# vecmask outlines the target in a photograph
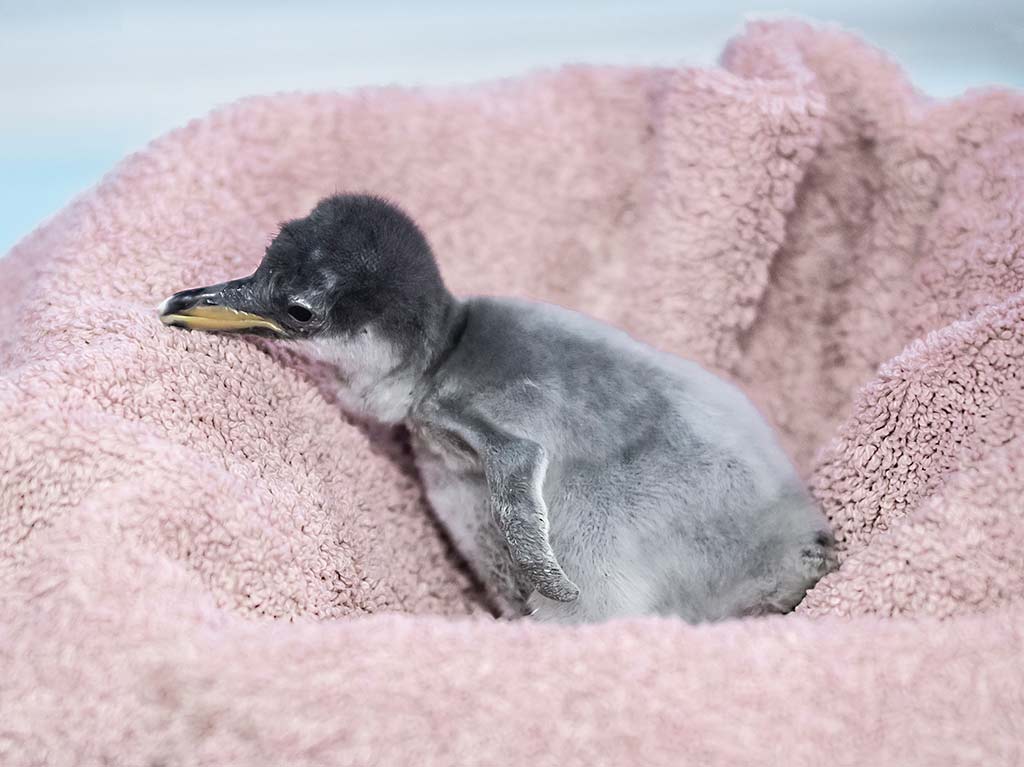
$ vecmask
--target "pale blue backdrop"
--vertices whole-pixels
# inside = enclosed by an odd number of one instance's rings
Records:
[[[90,186],[123,155],[144,145],[148,140],[218,105],[248,94],[280,90],[338,88],[370,83],[460,83],[570,62],[711,64],[747,15],[759,16],[791,13],[843,23],[899,58],[922,89],[938,96],[954,95],[971,86],[993,83],[1024,87],[1024,0],[990,0],[960,3],[922,0],[872,0],[768,3],[725,0],[694,3],[652,0],[552,2],[529,0],[499,3],[441,0],[430,2],[279,2],[218,0],[165,2],[0,2],[0,254],[80,191]]]

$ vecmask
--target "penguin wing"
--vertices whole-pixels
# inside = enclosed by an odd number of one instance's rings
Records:
[[[468,413],[439,404],[433,411],[429,420],[431,427],[447,433],[468,447],[478,458],[483,467],[489,492],[491,510],[514,562],[529,579],[540,594],[556,601],[571,602],[579,596],[579,588],[564,573],[550,544],[548,509],[541,492],[549,458],[544,447],[536,442],[511,434],[492,420],[476,412]]]

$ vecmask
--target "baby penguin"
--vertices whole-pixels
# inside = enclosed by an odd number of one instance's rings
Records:
[[[656,350],[605,324],[556,306],[503,298],[456,298],[445,288],[429,244],[415,223],[397,207],[372,196],[342,195],[322,200],[307,217],[284,224],[255,273],[241,279],[175,294],[159,308],[163,323],[194,329],[251,333],[302,343],[336,368],[342,403],[354,414],[387,423],[407,424],[417,463],[431,507],[504,616],[531,615],[535,620],[572,623],[650,614],[673,615],[694,622],[789,611],[833,564],[832,535],[767,424],[740,391],[691,362]]]

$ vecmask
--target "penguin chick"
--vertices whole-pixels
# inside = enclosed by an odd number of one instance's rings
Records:
[[[835,562],[831,532],[763,418],[739,390],[691,362],[656,350],[605,324],[557,306],[488,296],[458,300],[446,289],[427,241],[413,221],[395,206],[371,196],[341,195],[322,200],[307,217],[284,224],[255,272],[246,278],[174,294],[159,308],[163,323],[201,330],[253,333],[300,343],[337,369],[340,400],[354,415],[407,425],[428,499],[435,513],[502,613],[568,623],[650,614],[675,615],[692,622],[789,611]]]

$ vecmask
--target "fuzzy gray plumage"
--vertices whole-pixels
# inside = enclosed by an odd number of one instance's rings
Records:
[[[337,368],[340,399],[351,412],[385,422],[408,424],[418,465],[433,510],[502,613],[558,622],[585,622],[642,614],[676,615],[693,622],[790,610],[834,563],[831,533],[767,424],[741,391],[693,363],[655,350],[598,321],[556,306],[498,298],[456,299],[446,290],[427,242],[415,224],[396,207],[373,197],[354,195],[324,199],[308,217],[285,224],[256,273],[244,279],[176,294],[160,310],[169,323],[186,325],[206,307],[222,306],[265,321],[247,329],[303,344]]]

